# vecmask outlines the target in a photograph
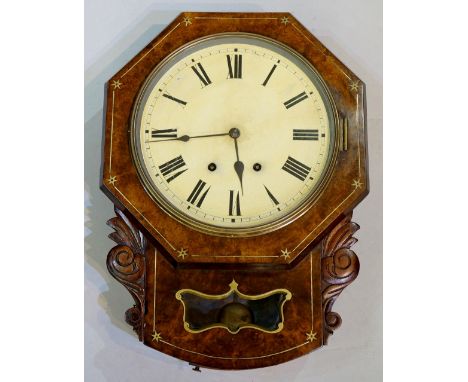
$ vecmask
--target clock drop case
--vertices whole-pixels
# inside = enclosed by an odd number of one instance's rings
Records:
[[[107,82],[105,137],[101,188],[114,203],[116,216],[108,220],[116,246],[110,250],[107,260],[108,271],[129,290],[136,303],[125,312],[125,318],[145,345],[200,366],[227,369],[241,369],[269,366],[296,358],[322,346],[341,322],[339,314],[333,311],[333,304],[343,289],[357,277],[360,262],[350,247],[357,241],[353,236],[359,227],[351,221],[352,210],[368,193],[364,84],[289,13],[186,13],[181,14],[147,46]]]

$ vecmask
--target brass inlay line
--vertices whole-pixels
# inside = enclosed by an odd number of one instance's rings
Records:
[[[112,145],[113,137],[114,117],[114,110],[115,94],[115,90],[113,90],[112,93],[112,101],[111,120],[111,128],[110,145],[109,164],[109,175],[111,175],[112,165]]]
[[[330,216],[334,214],[337,209],[340,208],[343,203],[352,196],[352,194],[357,190],[355,189],[335,208],[335,209],[320,223],[316,226],[317,227],[304,237],[304,239],[291,251],[293,252],[303,244],[305,240],[319,228]]]
[[[139,63],[155,48],[162,42],[163,42],[165,38],[175,30],[180,24],[180,22],[172,29],[156,44],[150,49],[133,65],[123,74],[121,75],[120,79],[122,78],[129,72]]]
[[[145,216],[138,210],[124,194],[116,187],[114,187],[122,196],[145,220],[153,229],[154,230],[163,238],[170,247],[174,250],[176,249],[161,233],[157,230]]]
[[[356,116],[357,132],[358,152],[358,167],[359,181],[361,177],[361,170],[360,151],[361,147],[360,146],[360,127],[361,125],[359,123],[359,92],[357,92],[356,95]]]
[[[301,35],[318,48],[320,49],[321,53],[325,55],[326,48],[322,48],[319,46],[317,46],[317,44],[308,38],[308,36],[303,33],[301,29],[299,29],[293,22],[292,25]],[[351,77],[334,61],[332,61],[337,68],[350,80],[351,80]]]
[[[183,319],[184,323],[184,329],[191,333],[200,333],[215,328],[222,328],[227,330],[232,334],[237,334],[240,330],[248,328],[254,329],[268,333],[278,333],[284,328],[284,317],[283,310],[284,304],[292,298],[292,293],[286,289],[275,289],[259,295],[248,295],[243,293],[238,290],[238,284],[234,279],[229,285],[230,288],[228,292],[218,295],[211,295],[191,289],[182,289],[176,292],[175,296],[177,300],[181,301],[184,309]],[[272,296],[272,295],[281,293],[285,295],[285,299],[281,302],[280,311],[280,316],[281,320],[278,324],[278,328],[274,330],[266,330],[257,325],[247,325],[239,327],[236,331],[231,331],[226,325],[217,323],[198,330],[194,330],[190,328],[190,324],[186,320],[186,309],[185,302],[182,295],[186,293],[211,300],[222,300],[233,294],[237,295],[243,299],[248,300],[258,300]]]
[[[231,357],[213,356],[198,352],[182,348],[164,340],[159,340],[159,342],[161,342],[178,349],[180,350],[199,355],[214,359],[226,359],[224,360],[239,359],[244,360],[259,359],[266,358],[285,353],[294,350],[310,343],[311,342],[307,341],[299,345],[281,351],[260,356],[250,357]]]
[[[157,274],[157,251],[155,248],[154,253],[154,282],[153,301],[153,332],[155,332],[155,326],[156,306],[156,294]]]
[[[313,266],[312,257],[312,253],[310,253],[310,283],[311,301],[311,327],[313,330]]]
[[[232,19],[236,19],[255,20],[275,20],[279,18],[275,17],[229,17],[209,16],[198,16],[194,18],[197,19],[208,19],[221,20],[225,19],[227,20]]]
[[[302,30],[297,27],[296,24],[292,23],[290,24],[305,38],[316,47],[322,52],[320,53],[324,53],[325,49],[318,45],[317,44],[317,43],[311,40],[308,36],[304,34]]]
[[[276,258],[280,256],[281,255],[264,255],[260,256],[254,255],[189,255],[192,257],[204,257],[223,258],[237,258],[239,257],[244,258],[248,257],[257,258]]]
[[[343,150],[346,151],[348,150],[348,120],[345,116],[343,119]]]

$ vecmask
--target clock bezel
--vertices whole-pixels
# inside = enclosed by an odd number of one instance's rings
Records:
[[[139,179],[143,187],[152,200],[170,216],[182,224],[201,233],[211,235],[223,237],[249,237],[263,235],[280,229],[290,224],[305,214],[312,208],[328,185],[334,170],[339,149],[338,134],[338,113],[336,104],[326,83],[316,68],[305,57],[289,46],[271,38],[254,33],[242,32],[222,32],[201,37],[184,44],[169,54],[155,66],[146,78],[138,92],[131,111],[129,136],[131,157]],[[308,68],[316,78],[308,78],[317,88],[329,115],[330,131],[330,148],[326,166],[313,190],[298,206],[288,213],[271,222],[248,227],[228,227],[212,225],[197,220],[177,209],[170,203],[165,198],[153,184],[141,157],[142,150],[139,150],[139,128],[138,124],[144,106],[143,102],[147,94],[153,89],[148,87],[167,65],[176,57],[197,45],[227,37],[240,37],[248,39],[256,39],[284,50]]]

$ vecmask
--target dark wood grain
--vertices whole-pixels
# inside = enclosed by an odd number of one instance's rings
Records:
[[[356,278],[359,272],[359,261],[357,256],[350,248],[358,240],[352,236],[359,229],[359,225],[351,221],[352,214],[350,213],[338,223],[322,242],[322,258],[321,262],[322,270],[322,301],[324,332],[324,343],[326,344],[330,334],[341,325],[341,318],[339,314],[332,311],[333,305],[336,300],[344,289]]]
[[[122,211],[115,207],[116,216],[106,223],[116,231],[108,236],[118,244],[118,245],[111,249],[107,258],[107,267],[110,273],[114,278],[125,286],[134,299],[135,305],[127,310],[125,314],[126,322],[131,325],[142,341],[143,336],[143,321],[145,302],[145,260],[146,240],[142,233],[132,224]]]

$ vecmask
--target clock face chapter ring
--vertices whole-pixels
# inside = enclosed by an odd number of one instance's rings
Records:
[[[155,67],[141,88],[132,111],[130,137],[132,158],[142,185],[155,202],[175,219],[196,230],[213,235],[234,237],[260,235],[280,228],[295,220],[311,208],[326,186],[334,167],[338,149],[337,138],[337,110],[332,97],[323,79],[308,61],[290,48],[272,39],[248,33],[222,33],[201,38],[179,48]]]

